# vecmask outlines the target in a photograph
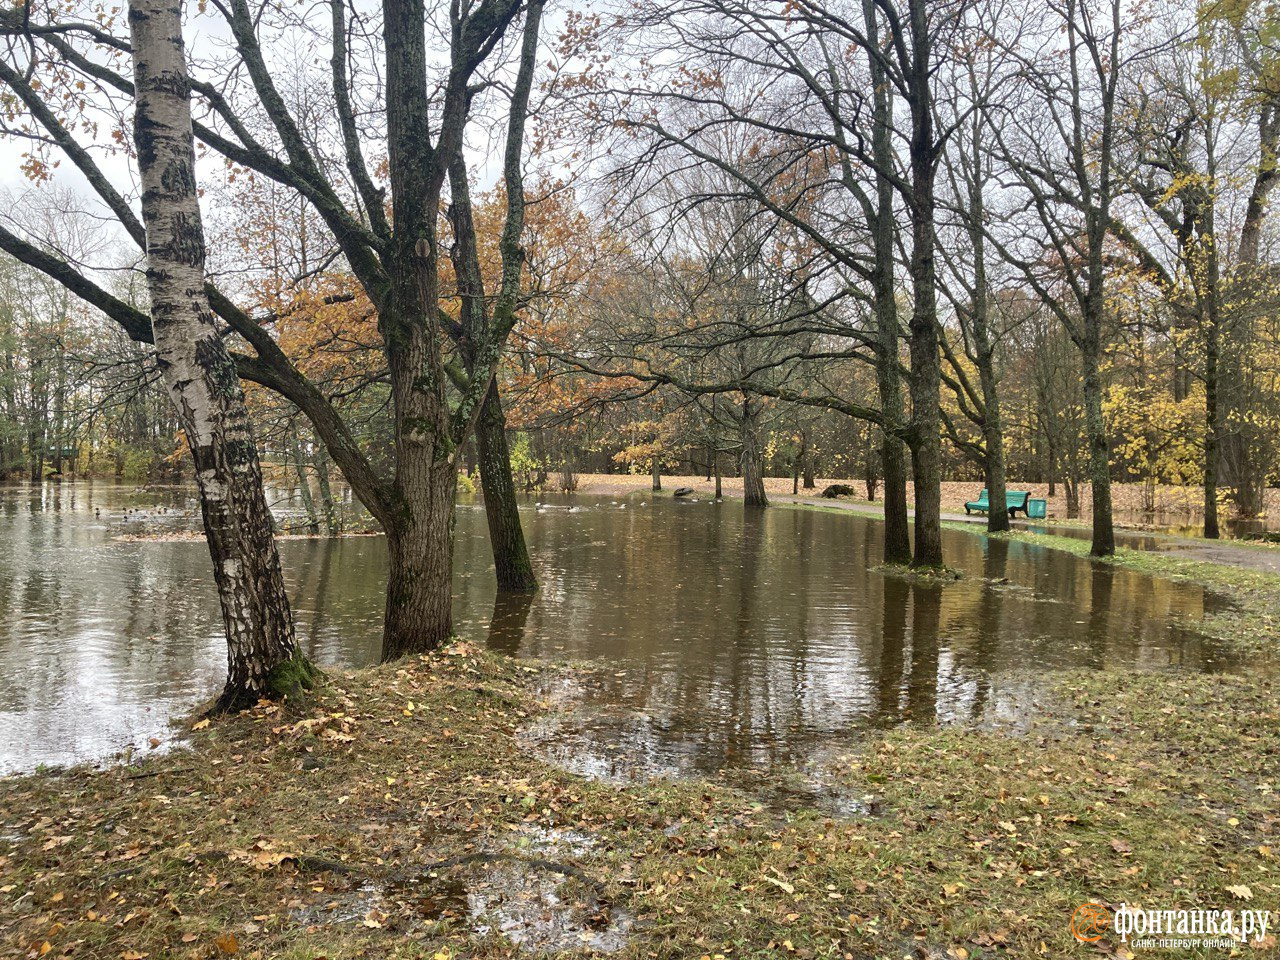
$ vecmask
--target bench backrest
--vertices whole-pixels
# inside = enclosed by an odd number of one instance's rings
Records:
[[[1024,507],[1030,497],[1030,491],[1007,491],[1006,498],[1007,503],[1011,502]]]

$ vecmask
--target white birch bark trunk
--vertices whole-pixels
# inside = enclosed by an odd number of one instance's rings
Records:
[[[132,0],[129,10],[136,94],[134,133],[142,184],[142,215],[147,234],[147,276],[158,364],[185,431],[194,461],[204,520],[228,641],[228,681],[216,709],[237,710],[310,678],[309,665],[298,657],[299,672],[279,669],[296,658],[293,625],[264,493],[256,445],[234,362],[218,334],[204,285],[206,255],[195,177],[194,145],[181,20],[181,0]]]

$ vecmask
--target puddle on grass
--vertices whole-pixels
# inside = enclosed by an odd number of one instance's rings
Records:
[[[825,744],[816,744],[803,754],[785,757],[723,757],[717,767],[707,768],[708,745],[663,716],[613,703],[614,694],[601,695],[632,676],[632,672],[580,669],[569,676],[557,675],[538,692],[552,710],[527,724],[520,734],[522,741],[544,760],[572,774],[616,786],[657,778],[686,779],[709,775],[753,797],[765,809],[787,814],[810,810],[838,819],[859,819],[882,815],[881,802],[873,784],[859,782],[845,773],[867,730],[858,728]],[[1000,731],[1017,737],[1074,727],[1072,707],[1040,686],[1033,675],[1008,671],[999,681],[1005,693],[976,717],[937,709],[931,721],[944,726],[963,726],[986,732]]]
[[[779,813],[789,814],[811,811],[839,820],[863,819],[879,815],[881,808],[879,798],[872,793],[859,790],[854,786],[824,775],[814,775],[797,772],[780,773],[775,771],[756,774],[733,773],[724,777],[727,782],[749,794],[764,808]]]
[[[663,751],[654,749],[655,741],[650,729],[654,719],[646,714],[615,706],[600,705],[590,709],[572,710],[540,716],[521,731],[521,739],[550,763],[570,773],[592,780],[618,785],[658,777],[678,777],[689,773],[679,762],[669,743]]]
[[[417,895],[422,917],[435,920],[467,917],[477,935],[497,934],[525,951],[547,953],[582,949],[602,953],[614,952],[625,946],[634,921],[629,913],[600,899],[593,884],[576,875],[565,875],[545,864],[515,858],[489,863],[459,866],[424,879],[420,885],[408,884],[397,888],[397,894]]]
[[[652,741],[646,730],[654,719],[645,714],[596,706],[542,716],[522,730],[522,739],[547,761],[571,773],[592,780],[618,785],[659,777],[682,778],[697,775],[696,767],[683,763],[669,751],[645,749]],[[835,770],[847,761],[827,750],[811,755],[801,767],[728,767],[719,773],[719,779],[756,798],[766,808],[789,812],[813,809],[839,819],[859,818],[878,814],[878,802],[874,795],[842,780]]]
[[[385,904],[381,888],[373,883],[366,883],[352,891],[328,891],[325,901],[303,905],[292,910],[291,915],[296,922],[308,927],[360,922],[373,914],[385,912]]]
[[[516,853],[525,852],[562,857],[570,856],[575,857],[583,856],[596,847],[597,838],[585,832],[564,828],[545,827],[534,824],[526,824],[516,827],[507,838],[506,847]]]
[[[626,910],[602,900],[594,884],[571,868],[510,854],[484,858],[387,884],[365,883],[353,891],[329,894],[325,902],[301,907],[293,912],[294,919],[308,927],[408,917],[410,923],[465,923],[477,937],[499,936],[527,953],[552,953],[580,950],[611,954],[625,946],[635,920]],[[557,851],[575,847],[586,850],[595,840],[584,834],[559,830],[524,830],[532,851]]]

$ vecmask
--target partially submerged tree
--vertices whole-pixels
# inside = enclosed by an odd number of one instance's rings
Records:
[[[194,461],[202,511],[228,641],[228,678],[217,709],[236,710],[311,681],[311,667],[296,648],[292,618],[263,488],[257,448],[234,363],[216,327],[205,289],[205,248],[199,208],[180,0],[134,0],[129,10],[135,82],[134,138],[142,184],[142,218],[146,228],[147,277],[157,362],[176,408]]]
[[[453,526],[459,451],[475,425],[517,313],[523,207],[521,152],[538,45],[542,0],[489,0],[430,16],[422,0],[385,0],[379,40],[364,62],[383,71],[385,127],[386,187],[378,186],[365,157],[364,134],[354,104],[364,91],[352,78],[349,14],[342,0],[332,0],[321,21],[306,26],[326,34],[333,51],[329,72],[333,142],[319,143],[288,106],[268,51],[274,31],[286,35],[293,26],[258,14],[243,0],[214,5],[233,38],[234,62],[201,64],[211,75],[190,80],[200,116],[193,124],[196,139],[231,163],[293,191],[318,212],[341,258],[376,312],[393,417],[394,463],[386,472],[371,462],[332,400],[302,373],[262,322],[217,287],[207,287],[212,308],[252,352],[236,357],[240,374],[282,394],[304,412],[355,492],[388,534],[389,564],[383,654],[387,659],[432,649],[450,636]],[[11,91],[38,143],[70,159],[136,243],[143,233],[129,204],[82,139],[92,140],[97,127],[70,119],[87,96],[78,96],[76,84],[127,105],[136,88],[116,65],[131,45],[91,19],[76,22],[60,7],[0,15],[4,33],[30,38],[0,60],[0,79]],[[504,176],[508,200],[502,247],[503,282],[491,309],[456,319],[445,310],[441,276],[445,186],[464,154],[467,129],[486,93],[506,116]],[[12,231],[0,229],[0,248],[56,278],[144,340],[134,312],[74,265],[46,253]],[[442,62],[428,54],[428,29],[447,38]],[[523,34],[513,53],[503,41],[523,13]],[[509,89],[500,75],[510,63],[516,79]]]
[[[1030,226],[1021,251],[1011,241],[1002,244],[1001,254],[1021,268],[1025,279],[1069,332],[1080,353],[1092,499],[1092,555],[1107,556],[1116,550],[1112,515],[1110,443],[1103,414],[1103,359],[1107,344],[1107,252],[1116,193],[1117,90],[1132,54],[1121,43],[1124,28],[1124,0],[1065,0],[1027,22],[1017,22],[1018,34],[1005,42],[1007,68],[1016,71],[1023,98],[1012,97],[1001,104],[989,127],[997,136],[1002,161],[1024,193]]]

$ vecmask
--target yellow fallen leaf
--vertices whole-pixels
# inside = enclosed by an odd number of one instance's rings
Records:
[[[785,881],[767,875],[762,878],[767,882],[776,886],[789,894],[794,894],[795,890],[794,886]]]
[[[237,939],[233,933],[227,933],[215,938],[214,943],[219,951],[226,954],[234,954],[238,952],[238,943]]]
[[[1227,886],[1226,891],[1239,899],[1247,901],[1251,900],[1253,896],[1251,889],[1245,885]]]

